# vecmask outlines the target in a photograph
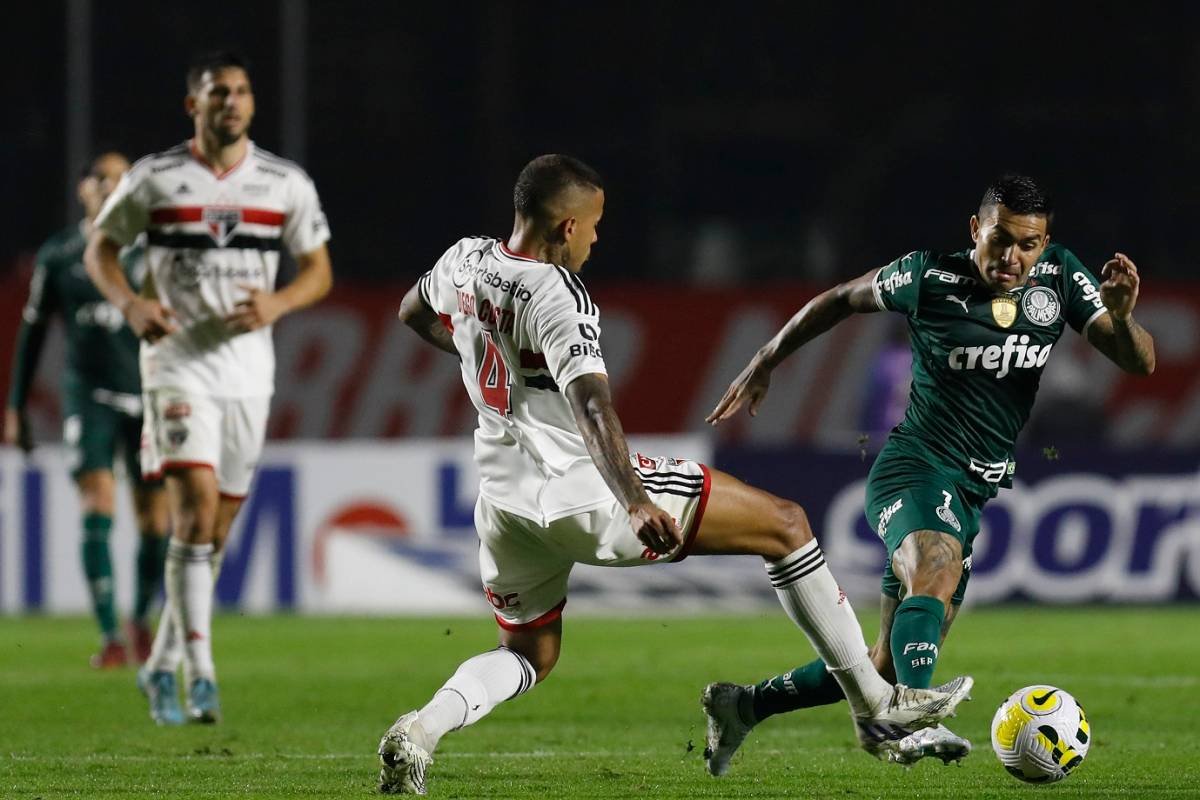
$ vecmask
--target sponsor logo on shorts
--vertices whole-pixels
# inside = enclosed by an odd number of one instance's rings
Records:
[[[177,448],[183,445],[188,438],[189,432],[186,426],[180,425],[172,425],[166,431],[166,438],[170,446]]]
[[[489,587],[484,587],[485,595],[492,606],[498,610],[520,607],[519,593],[515,592],[502,595],[495,592]]]
[[[171,420],[176,420],[185,418],[191,415],[191,409],[190,404],[185,401],[173,401],[168,403],[163,412],[164,419]]]
[[[952,497],[950,493],[943,490],[944,503],[936,509],[937,516],[944,522],[954,528],[957,532],[961,532],[961,525],[955,514],[949,507]]]
[[[1026,291],[1022,298],[1022,308],[1027,319],[1040,326],[1049,326],[1059,319],[1061,309],[1061,305],[1055,292],[1045,287],[1035,287]]]
[[[878,533],[881,538],[885,536],[890,519],[902,508],[903,502],[902,498],[896,500],[894,503],[884,508],[880,513],[877,527]]]

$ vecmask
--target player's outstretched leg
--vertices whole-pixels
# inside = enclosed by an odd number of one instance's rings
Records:
[[[822,660],[818,659],[792,671],[763,681],[756,685],[744,685],[729,683],[711,683],[703,691],[702,703],[707,719],[707,735],[706,764],[710,773],[719,777],[728,770],[729,761],[753,727],[774,714],[809,707],[831,704],[845,699],[841,689]]]
[[[561,636],[561,619],[528,631],[502,631],[500,648],[467,659],[422,709],[406,712],[383,735],[378,750],[382,766],[379,778],[379,791],[385,794],[426,794],[426,771],[433,762],[433,752],[443,735],[479,721],[499,704],[527,692],[549,673],[557,659]]]
[[[745,484],[713,469],[709,500],[692,552],[700,554],[754,553],[765,558],[768,576],[788,616],[806,635],[850,703],[861,746],[879,757],[885,757],[892,744],[915,730],[932,725],[949,715],[970,690],[970,678],[959,679],[949,693],[892,686],[876,672],[853,610],[828,569],[801,507]],[[719,754],[720,741],[708,743],[711,754]]]

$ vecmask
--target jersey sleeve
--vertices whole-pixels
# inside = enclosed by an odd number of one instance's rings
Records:
[[[894,311],[910,315],[915,314],[918,308],[921,271],[926,260],[924,252],[914,251],[890,263],[879,270],[874,279],[873,288],[876,304],[880,310]]]
[[[547,292],[532,318],[533,328],[531,335],[534,348],[544,354],[548,370],[560,390],[564,390],[575,379],[586,374],[596,373],[608,375],[600,346],[600,327],[598,310],[578,277],[561,267],[555,266],[561,280],[551,292]]]
[[[143,173],[135,168],[124,175],[105,203],[95,221],[94,226],[120,245],[125,246],[132,245],[146,228],[149,222],[149,205],[145,198],[142,177]]]
[[[50,266],[43,249],[37,257],[30,285],[28,298],[22,312],[22,322],[31,325],[42,325],[46,323],[55,311],[57,307],[57,299],[50,276]]]
[[[1086,336],[1087,328],[1107,310],[1100,297],[1099,282],[1070,250],[1063,249],[1061,254],[1063,265],[1063,291],[1065,302],[1067,320],[1071,327],[1079,333]]]
[[[427,307],[439,314],[453,314],[456,299],[452,282],[452,275],[457,261],[463,249],[464,241],[459,241],[445,252],[438,260],[433,267],[422,275],[418,281],[418,289],[420,297]]]
[[[314,183],[305,175],[301,174],[295,180],[292,201],[292,207],[288,210],[282,234],[283,242],[293,256],[298,256],[315,250],[330,239],[330,233],[327,220],[322,210]]]

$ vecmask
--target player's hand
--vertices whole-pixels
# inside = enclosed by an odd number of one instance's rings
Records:
[[[660,555],[670,552],[680,545],[683,540],[682,532],[672,516],[647,499],[646,501],[631,504],[628,510],[634,532],[638,538],[647,548]]]
[[[1129,318],[1136,303],[1140,285],[1140,281],[1136,266],[1126,255],[1118,252],[1102,267],[1100,293],[1102,302],[1114,319],[1125,320]]]
[[[25,414],[22,410],[10,407],[6,409],[3,434],[5,444],[19,447],[24,453],[28,454],[32,451],[34,446],[31,427]]]
[[[749,402],[748,412],[752,416],[756,416],[758,408],[766,395],[770,384],[770,372],[756,356],[731,384],[713,411],[704,420],[714,426],[732,417],[744,405]]]
[[[151,343],[175,332],[177,328],[174,322],[175,316],[173,311],[154,299],[136,296],[124,308],[124,315],[128,324],[136,336]]]
[[[233,333],[243,333],[253,331],[273,324],[286,310],[284,301],[275,294],[254,286],[242,285],[241,288],[249,293],[249,297],[235,304],[234,311],[225,317],[225,322]]]

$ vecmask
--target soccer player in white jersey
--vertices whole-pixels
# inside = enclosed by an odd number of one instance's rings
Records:
[[[599,311],[578,276],[594,242],[605,199],[601,180],[592,168],[569,156],[549,155],[535,159],[523,169],[514,188],[515,223],[508,242],[473,237],[456,242],[404,298],[399,316],[431,344],[460,358],[463,381],[479,415],[474,449],[482,483],[474,517],[480,540],[481,579],[499,625],[500,647],[467,660],[423,708],[403,714],[380,741],[381,792],[425,794],[425,773],[441,736],[479,720],[500,703],[526,692],[549,674],[558,659],[569,572],[575,563],[624,567],[680,560],[690,554],[754,554],[765,558],[769,577],[789,617],[802,629],[849,696],[861,743],[871,752],[882,753],[894,739],[950,713],[969,690],[972,680],[961,677],[943,692],[890,686],[875,671],[855,616],[827,567],[801,508],[692,461],[630,454],[612,403],[600,343]]]
[[[332,284],[327,227],[313,183],[299,166],[258,148],[247,136],[256,106],[245,62],[230,53],[219,53],[201,59],[188,70],[185,106],[195,125],[192,140],[138,161],[123,179],[98,216],[86,256],[87,271],[106,298],[122,311],[133,331],[142,338],[140,364],[145,405],[143,470],[165,475],[173,532],[166,565],[166,607],[150,658],[137,679],[149,699],[152,718],[160,724],[179,724],[185,719],[176,695],[175,672],[183,659],[190,717],[201,722],[217,722],[220,712],[211,642],[212,591],[224,540],[249,487],[262,448],[274,378],[272,324],[283,315],[318,301]],[[135,295],[122,275],[116,253],[145,231],[152,297]],[[274,290],[281,249],[287,247],[299,266],[295,279],[283,289]]]

